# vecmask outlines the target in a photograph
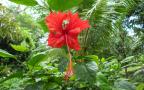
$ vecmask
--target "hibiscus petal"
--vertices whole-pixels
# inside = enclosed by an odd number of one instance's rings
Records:
[[[81,31],[81,29],[80,28],[76,28],[71,30],[68,32],[68,36],[69,35],[72,37],[77,37],[78,35]]]
[[[48,40],[48,44],[49,46],[59,48],[63,46],[64,44],[65,46],[65,37],[61,34],[56,34],[50,33]]]
[[[50,13],[50,15],[46,17],[45,21],[47,26],[48,26],[48,27],[51,33],[52,32],[61,32],[62,31],[62,27],[63,19],[66,18],[66,14],[65,13],[57,12],[59,13],[52,12],[54,13]]]
[[[90,27],[89,22],[88,24],[88,20],[81,20],[78,15],[78,13],[72,14],[73,13],[68,13],[68,15],[70,19],[69,24],[67,26],[67,30],[69,30],[69,31],[79,27],[81,30],[81,31],[85,29]]]
[[[73,37],[67,36],[68,42],[68,46],[73,49],[78,50],[80,50],[80,47],[77,37]]]

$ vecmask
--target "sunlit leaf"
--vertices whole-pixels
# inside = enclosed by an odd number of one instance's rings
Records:
[[[13,2],[17,4],[20,4],[28,6],[34,6],[38,4],[36,1],[37,0],[11,0],[9,1]]]
[[[96,62],[98,64],[99,64],[99,60],[98,56],[94,55],[89,55],[85,57],[90,58],[90,60],[92,60]]]
[[[10,44],[13,49],[17,51],[24,52],[30,51],[29,50],[28,45],[25,43],[27,42],[23,42],[19,45]]]
[[[144,90],[144,83],[142,83],[138,85],[136,89],[137,90]]]
[[[12,45],[11,43],[11,47],[17,51],[19,51],[24,52],[30,50],[26,47],[21,45]]]

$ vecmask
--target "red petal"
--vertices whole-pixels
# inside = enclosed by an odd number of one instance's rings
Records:
[[[65,17],[66,19],[66,13],[57,12],[59,13],[52,12],[54,13],[50,13],[50,15],[46,17],[46,21],[45,19],[46,23],[46,24],[49,28],[50,32],[61,32],[62,30],[62,24]]]
[[[71,30],[68,32],[68,36],[69,35],[72,37],[77,37],[78,35],[81,31],[81,29],[80,28],[76,28]]]
[[[48,44],[49,46],[59,48],[63,46],[64,44],[65,46],[65,37],[61,34],[60,33],[58,34],[50,33],[48,40]]]
[[[68,46],[73,49],[78,50],[80,50],[80,47],[77,37],[73,37],[67,36],[68,42]]]
[[[70,19],[70,21],[68,25],[67,26],[67,30],[70,30],[68,31],[75,29],[76,28],[80,28],[81,31],[85,29],[90,27],[89,23],[88,25],[88,20],[81,20],[78,15],[78,13],[73,14],[70,12],[69,11],[68,16]]]

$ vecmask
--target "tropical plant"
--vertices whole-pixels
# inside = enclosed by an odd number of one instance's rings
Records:
[[[68,90],[143,90],[144,88],[143,80],[144,76],[144,30],[144,0],[60,0],[29,0],[31,1],[23,0],[8,0],[14,3],[16,3],[13,7],[7,8],[1,5],[1,18],[0,43],[0,62],[0,89],[3,90]],[[51,46],[55,47],[57,41],[61,40],[61,37],[54,41],[49,41],[48,37],[52,32],[53,28],[49,28],[53,23],[50,24],[51,17],[49,20],[45,20],[46,15],[52,15],[57,14],[54,12],[65,13],[70,12],[74,13],[78,13],[80,18],[85,20],[89,20],[90,28],[83,31],[78,38],[80,42],[81,47],[80,51],[71,50],[67,50],[65,46],[61,48],[53,48],[47,45],[48,41]],[[71,52],[72,58],[74,71],[74,75],[69,78],[69,80],[64,80],[65,73],[68,69],[69,63],[68,59]],[[60,18],[54,18],[52,22],[59,19]],[[31,11],[32,15],[27,14]],[[25,8],[21,10],[22,6]],[[54,35],[58,33],[55,32]],[[47,28],[46,23],[48,26]]]

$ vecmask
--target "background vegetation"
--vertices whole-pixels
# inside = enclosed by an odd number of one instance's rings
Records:
[[[144,0],[10,0],[8,1],[2,0],[0,6],[0,90],[144,90]],[[83,19],[88,19],[90,23],[91,27],[87,30],[83,31],[79,37],[82,49],[78,52],[72,50],[71,52],[73,56],[74,68],[75,75],[71,77],[69,81],[64,81],[64,72],[67,66],[68,60],[68,56],[67,52],[64,47],[60,49],[47,46],[48,29],[45,24],[44,19],[48,15],[50,11],[61,11],[65,12],[71,10],[73,13],[78,12],[80,17]]]

